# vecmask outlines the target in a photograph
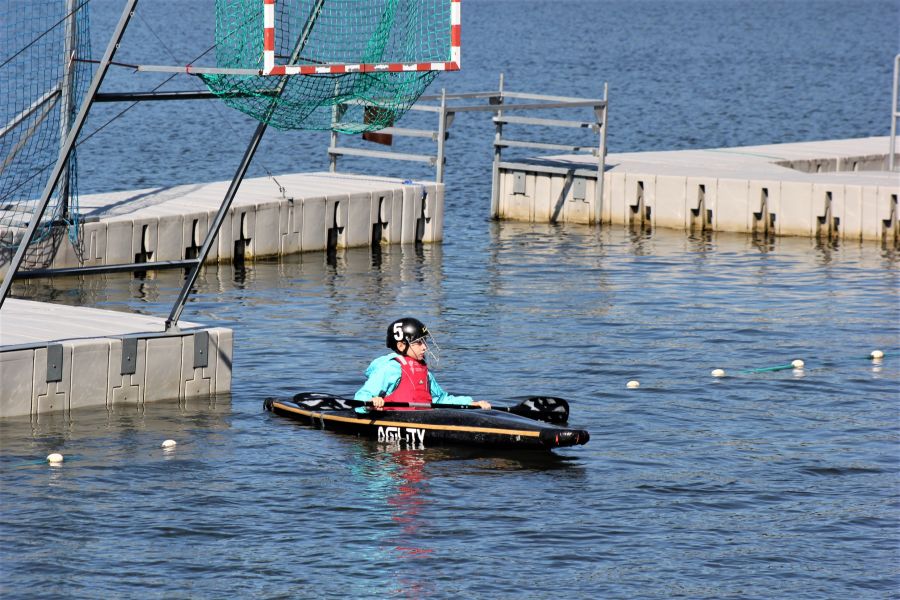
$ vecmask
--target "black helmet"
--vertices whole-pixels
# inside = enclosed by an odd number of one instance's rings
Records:
[[[428,337],[430,335],[426,326],[420,321],[414,318],[407,317],[395,321],[388,326],[386,338],[386,343],[387,347],[394,351],[398,351],[397,344],[402,341],[408,344],[416,340]]]

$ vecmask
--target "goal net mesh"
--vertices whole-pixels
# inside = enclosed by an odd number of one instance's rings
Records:
[[[91,58],[87,0],[0,0],[0,146],[0,265],[9,262],[30,222],[57,160],[60,148],[90,83],[93,67],[83,59]],[[76,157],[73,152],[61,179],[56,187],[23,263],[24,268],[47,266],[67,231],[75,243],[78,237]]]
[[[278,0],[275,4],[275,65],[336,65],[443,62],[450,57],[450,0]],[[200,75],[210,90],[230,106],[279,129],[333,130],[348,134],[376,130],[393,124],[414,103],[436,76],[437,70],[399,72],[351,72],[288,76],[267,76],[210,74]],[[218,68],[264,69],[264,13],[262,0],[216,0],[216,62]]]

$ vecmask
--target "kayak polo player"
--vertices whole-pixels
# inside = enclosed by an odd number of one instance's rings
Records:
[[[393,352],[373,360],[365,372],[367,380],[354,396],[354,400],[369,401],[375,410],[426,410],[435,405],[469,405],[487,409],[491,407],[487,401],[474,401],[470,396],[455,396],[446,393],[428,370],[426,355],[431,354],[428,345],[434,343],[427,328],[419,319],[408,317],[393,321],[387,328],[386,345]],[[389,405],[405,404],[401,407]]]

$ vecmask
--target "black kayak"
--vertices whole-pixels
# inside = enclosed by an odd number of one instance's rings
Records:
[[[326,394],[314,393],[302,393],[289,400],[266,398],[264,407],[276,414],[289,417],[319,428],[352,434],[381,442],[416,448],[446,445],[458,445],[549,449],[586,444],[590,437],[587,431],[536,420],[543,417],[558,422],[564,418],[558,406],[566,401],[554,398],[554,410],[541,410],[546,404],[535,407],[535,403],[526,401],[516,407],[487,410],[464,407],[432,408],[425,410],[405,410],[356,412],[353,407],[364,403]],[[569,414],[565,404],[565,418]]]

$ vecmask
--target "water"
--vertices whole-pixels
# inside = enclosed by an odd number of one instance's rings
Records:
[[[206,399],[0,423],[0,596],[7,597],[398,597],[887,598],[898,591],[900,317],[897,252],[877,244],[824,244],[805,239],[758,240],[748,236],[487,222],[489,125],[483,138],[453,137],[444,245],[339,252],[333,260],[320,253],[204,270],[184,319],[235,328],[233,395]],[[613,107],[613,150],[708,146],[887,133],[890,73],[900,6],[895,2],[859,2],[849,12],[832,2],[644,2],[478,3],[463,4],[467,89],[488,87],[484,74],[503,67],[519,89],[574,94],[606,71],[620,99]],[[262,398],[305,390],[353,392],[368,361],[383,352],[383,330],[392,318],[417,314],[434,331],[442,351],[436,373],[444,388],[500,403],[516,394],[550,393],[570,399],[573,423],[592,432],[590,444],[546,455],[447,449],[403,451],[303,427],[262,411]],[[170,139],[161,130],[159,104],[116,120],[103,144],[86,144],[84,182],[100,189],[228,177],[242,149],[241,121],[215,145],[191,142],[190,133],[208,133],[201,118],[187,119]],[[181,275],[164,271],[141,280],[124,275],[16,283],[18,296],[165,316],[178,291]],[[259,159],[271,169],[313,168],[325,149],[308,134],[273,134]],[[195,24],[194,3],[183,18],[155,30],[170,41]],[[740,371],[789,363],[803,357],[807,369],[748,374]],[[484,35],[508,21],[528,44],[511,45],[511,34]],[[61,468],[42,461],[53,450],[68,456]],[[880,365],[864,358],[875,347],[889,352]],[[717,381],[708,374],[719,366],[734,376]],[[179,441],[173,452],[159,447],[167,437]],[[163,14],[172,3],[142,4]],[[126,149],[145,149],[138,165]],[[625,390],[629,379],[641,380],[640,390]],[[665,23],[676,34],[655,36]]]
[[[559,590],[590,597],[887,597],[897,588],[897,393],[899,380],[896,255],[874,245],[828,248],[806,239],[783,239],[767,244],[724,234],[695,239],[680,233],[503,224],[490,227],[484,255],[450,241],[442,247],[388,249],[376,267],[368,250],[343,252],[331,266],[322,253],[207,271],[188,313],[196,320],[235,327],[234,391],[232,397],[76,414],[72,417],[0,424],[4,595],[249,596],[551,597]],[[511,394],[554,393],[572,400],[573,422],[592,431],[591,443],[549,456],[451,450],[401,451],[304,427],[263,412],[261,398],[303,390],[353,391],[368,361],[380,353],[387,319],[410,312],[429,322],[442,349],[438,375],[445,388],[500,402]],[[35,297],[162,314],[180,281],[173,272],[144,281],[121,275],[30,286]],[[743,369],[785,364],[798,356],[807,361],[806,370],[739,375]],[[880,366],[863,358],[873,347],[894,351]],[[71,457],[59,469],[40,462],[52,450]],[[716,381],[708,375],[715,366],[736,376]],[[168,437],[180,442],[173,453],[158,447]],[[631,377],[642,381],[640,390],[624,390]]]

